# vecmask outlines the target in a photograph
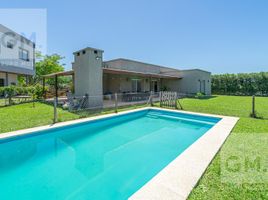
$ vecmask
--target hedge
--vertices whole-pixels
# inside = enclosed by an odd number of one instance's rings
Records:
[[[268,96],[268,72],[262,72],[258,73],[248,73],[230,74],[212,75],[212,93],[214,94],[229,95],[253,95]]]
[[[10,86],[0,87],[0,96],[5,96],[10,98],[10,97],[18,95],[25,95],[33,97],[39,99],[41,99],[43,95],[43,88],[40,84],[36,84],[38,85],[24,87],[16,86]],[[44,89],[47,90],[47,87]]]

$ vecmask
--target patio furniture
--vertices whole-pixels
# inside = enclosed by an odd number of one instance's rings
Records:
[[[87,94],[81,98],[73,96],[69,91],[67,94],[67,99],[69,110],[80,110],[84,108],[87,108],[88,106],[88,96]]]

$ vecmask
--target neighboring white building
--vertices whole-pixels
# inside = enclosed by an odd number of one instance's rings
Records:
[[[103,62],[102,58],[103,50],[88,47],[84,49],[74,52],[74,61],[73,66],[75,93],[78,97],[87,94],[90,96],[96,96],[96,98],[104,94],[119,93],[148,92],[152,91],[157,92],[164,90],[175,91],[181,93],[195,94],[199,92],[209,95],[211,94],[211,73],[200,69],[180,70],[168,67],[165,67],[122,58]],[[103,100],[99,99],[98,102],[101,104]]]
[[[12,84],[17,85],[17,79],[18,75],[23,75],[27,77],[31,76],[35,74],[35,44],[31,41],[21,35],[18,34],[4,26],[0,24],[0,86],[7,86]]]

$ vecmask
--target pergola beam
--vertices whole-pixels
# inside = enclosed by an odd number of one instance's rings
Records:
[[[46,75],[44,75],[42,76],[43,80],[43,90],[44,98],[46,97],[45,94],[45,80],[48,78],[54,78],[54,83],[55,81],[54,85],[55,93],[56,103],[58,103],[58,77],[61,76],[72,76],[73,82],[73,86],[74,84],[74,71],[72,70],[69,71],[59,72]]]
[[[55,75],[55,92],[56,104],[58,104],[58,75]]]

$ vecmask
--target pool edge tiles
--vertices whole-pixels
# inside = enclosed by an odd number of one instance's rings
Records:
[[[197,183],[214,157],[221,147],[228,136],[239,119],[238,117],[232,117],[197,113],[185,111],[179,111],[173,110],[170,112],[178,112],[188,114],[195,114],[203,116],[217,117],[222,119],[217,123],[202,136],[191,145],[176,158],[170,163],[148,182],[141,188],[132,195],[129,199],[132,200],[137,200],[152,199],[156,200],[165,199],[173,199],[180,200],[187,199],[190,193]],[[160,109],[163,110],[169,111],[171,110],[165,109]],[[157,107],[152,109],[158,109]]]

